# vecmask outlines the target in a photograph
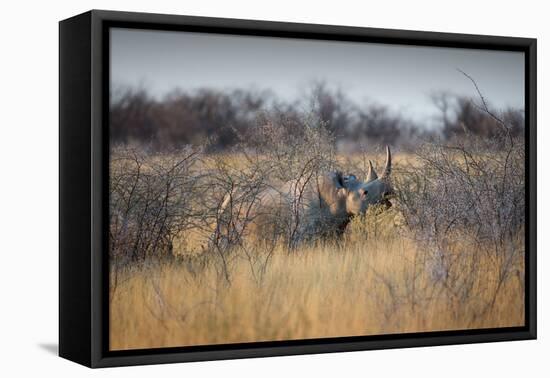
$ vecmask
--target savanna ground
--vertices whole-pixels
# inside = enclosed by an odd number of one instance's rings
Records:
[[[354,218],[341,239],[321,239],[291,248],[281,241],[242,244],[214,249],[205,242],[214,227],[216,209],[228,185],[263,185],[262,176],[281,174],[280,180],[296,177],[294,167],[303,166],[304,156],[319,158],[312,170],[321,172],[334,166],[362,176],[368,157],[382,166],[383,154],[355,155],[350,159],[335,153],[324,133],[301,136],[295,145],[271,145],[253,158],[241,155],[202,155],[193,149],[165,155],[121,151],[112,153],[111,174],[111,236],[110,348],[114,350],[399,333],[522,326],[524,322],[524,182],[522,142],[503,136],[496,148],[458,142],[428,145],[413,153],[395,152],[393,180],[397,195],[390,210],[371,209],[365,217]],[[285,162],[277,161],[273,156],[285,157]]]

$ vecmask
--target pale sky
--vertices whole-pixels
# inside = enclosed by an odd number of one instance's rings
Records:
[[[487,100],[499,110],[507,107],[524,108],[524,53],[515,52],[346,42],[211,34],[114,28],[111,32],[111,85],[145,87],[153,96],[160,97],[178,88],[185,91],[206,88],[229,90],[238,88],[264,90],[270,90],[285,100],[293,100],[302,95],[305,88],[314,81],[322,80],[332,87],[339,88],[359,105],[372,101],[385,105],[416,121],[427,122],[436,112],[429,99],[430,92],[444,90],[478,99],[474,87],[457,69],[461,69],[474,77]]]

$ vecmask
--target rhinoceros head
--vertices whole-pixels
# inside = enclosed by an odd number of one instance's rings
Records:
[[[344,181],[344,185],[346,198],[346,211],[348,215],[359,215],[364,214],[369,206],[374,205],[382,205],[388,208],[392,205],[389,199],[393,196],[394,192],[390,179],[391,171],[391,152],[388,146],[386,148],[386,162],[384,170],[381,176],[378,176],[369,160],[369,170],[365,181],[357,180],[355,176],[347,176],[350,178]]]
[[[388,207],[392,206],[389,200],[394,193],[390,178],[392,166],[390,148],[386,147],[387,154],[385,167],[381,176],[378,176],[370,161],[368,175],[364,181],[359,180],[355,175],[344,175],[340,172],[333,172],[324,177],[319,186],[319,196],[323,204],[328,207],[330,214],[338,219],[344,219],[352,216],[364,214],[370,205],[382,205]]]

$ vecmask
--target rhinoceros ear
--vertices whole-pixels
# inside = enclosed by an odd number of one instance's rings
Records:
[[[345,183],[343,175],[340,171],[332,172],[324,177],[319,188],[320,194],[328,203],[332,203],[336,198],[338,196],[347,194],[347,188],[345,187]]]
[[[345,181],[346,181],[342,172],[338,171],[334,172],[332,172],[330,176],[333,184],[337,190],[345,187]]]
[[[387,154],[386,159],[386,163],[383,174],[382,173],[381,179],[388,178],[390,178],[389,177],[391,173],[391,152],[389,147],[387,144],[386,149]]]
[[[367,176],[365,182],[368,183],[378,178],[378,176],[376,172],[373,167],[372,163],[369,159],[369,166]]]

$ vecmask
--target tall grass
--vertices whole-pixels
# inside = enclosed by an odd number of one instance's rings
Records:
[[[125,349],[349,336],[480,328],[520,326],[524,324],[523,258],[520,253],[513,262],[514,272],[499,288],[498,258],[481,244],[475,251],[469,245],[456,242],[444,258],[455,260],[444,277],[437,275],[437,263],[416,242],[396,233],[394,229],[401,220],[394,210],[382,220],[370,217],[354,220],[343,240],[304,246],[296,253],[289,254],[280,246],[274,251],[258,248],[254,259],[239,253],[232,255],[229,266],[232,279],[230,284],[222,277],[218,259],[213,254],[206,258],[189,258],[160,263],[151,263],[125,271],[110,304],[110,348],[114,350]],[[262,264],[267,257],[268,261],[265,270]]]

